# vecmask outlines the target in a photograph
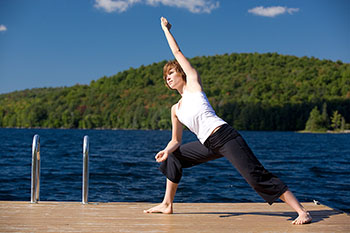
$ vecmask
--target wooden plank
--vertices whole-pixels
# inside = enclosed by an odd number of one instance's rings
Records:
[[[290,224],[296,215],[285,203],[276,203],[271,206],[265,203],[175,203],[174,214],[170,215],[158,214],[145,214],[142,210],[152,207],[153,203],[90,203],[86,205],[76,202],[41,202],[37,204],[31,204],[27,202],[12,202],[0,201],[0,232],[350,232],[350,216],[340,211],[335,210],[323,205],[316,205],[312,203],[303,203],[313,217],[313,223],[299,226]]]

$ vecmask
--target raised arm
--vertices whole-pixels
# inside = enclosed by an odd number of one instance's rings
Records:
[[[202,90],[202,86],[200,78],[197,72],[192,66],[185,56],[184,56],[179,47],[174,37],[170,31],[171,25],[167,20],[166,18],[162,17],[161,18],[161,25],[165,35],[170,48],[175,58],[179,63],[186,75],[187,86],[192,90],[190,91],[200,91]]]

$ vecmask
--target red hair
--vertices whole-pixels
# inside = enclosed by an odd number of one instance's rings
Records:
[[[186,75],[185,73],[178,62],[179,61],[173,60],[166,63],[163,68],[163,78],[165,82],[165,85],[170,89],[171,89],[168,85],[166,79],[167,75],[168,77],[169,72],[171,69],[175,69],[176,72],[181,74],[180,75],[186,83]]]

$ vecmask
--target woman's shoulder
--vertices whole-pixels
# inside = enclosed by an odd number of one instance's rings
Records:
[[[172,105],[171,110],[172,111],[176,111],[177,107],[178,109],[179,103],[181,104],[182,97],[178,102]]]
[[[175,110],[176,108],[178,104],[179,103],[176,103],[172,105],[171,109],[173,112],[174,108]]]

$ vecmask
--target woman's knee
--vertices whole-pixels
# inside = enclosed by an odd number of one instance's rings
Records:
[[[169,154],[167,160],[163,161],[160,167],[160,169],[165,176],[170,180],[175,183],[179,183],[182,176],[182,166],[179,160],[173,155],[175,154]]]

